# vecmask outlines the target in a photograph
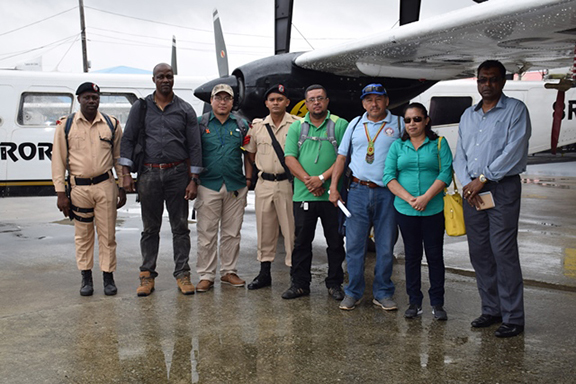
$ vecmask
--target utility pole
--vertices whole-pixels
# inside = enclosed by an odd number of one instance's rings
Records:
[[[85,28],[84,9],[83,0],[79,0],[80,19],[81,27],[82,54],[83,60],[83,71],[87,73],[89,70],[87,53],[86,34]]]

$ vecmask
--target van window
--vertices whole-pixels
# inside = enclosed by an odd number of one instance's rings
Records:
[[[430,110],[429,112],[433,126],[453,124],[458,124],[461,116],[465,110],[472,105],[473,100],[471,96],[461,97],[448,97],[432,97],[430,104]]]
[[[128,118],[129,112],[132,105],[137,99],[136,95],[129,93],[112,93],[102,92],[100,96],[100,101],[99,110],[118,119],[122,126],[124,126]]]
[[[42,126],[46,127],[55,126],[57,121],[60,117],[67,116],[72,112],[73,94],[56,93],[24,92],[21,97],[17,120],[19,125],[26,126]]]

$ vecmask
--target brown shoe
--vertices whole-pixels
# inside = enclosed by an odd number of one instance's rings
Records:
[[[233,273],[229,273],[221,277],[221,282],[227,284],[229,284],[236,287],[242,287],[245,285],[245,281],[239,278],[237,274]]]
[[[200,280],[196,287],[196,292],[206,292],[210,290],[213,287],[214,283],[213,281],[207,280]]]
[[[140,296],[147,296],[151,294],[154,290],[154,277],[152,277],[150,272],[148,271],[143,271],[141,272],[140,273],[140,285],[137,289],[137,295]]]
[[[190,275],[191,274],[187,273],[186,274],[182,274],[178,279],[177,277],[177,284],[180,291],[185,295],[189,295],[194,294],[195,290],[194,286],[191,282],[190,279]]]

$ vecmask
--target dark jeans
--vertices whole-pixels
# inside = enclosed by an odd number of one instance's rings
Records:
[[[319,217],[320,218],[327,244],[328,275],[324,282],[328,288],[339,286],[343,283],[343,270],[342,266],[345,256],[343,237],[338,232],[338,209],[331,203],[327,201],[322,201],[318,202],[308,202],[308,210],[304,210],[301,202],[294,202],[294,211],[296,235],[294,249],[292,255],[292,263],[291,272],[292,284],[300,288],[309,288],[311,281],[312,247],[312,243],[314,239],[316,226]]]
[[[188,168],[185,162],[174,167],[165,169],[146,167],[143,173],[139,175],[138,184],[138,189],[140,200],[143,225],[143,230],[140,243],[143,262],[140,268],[141,271],[150,271],[153,277],[157,276],[156,268],[159,246],[159,234],[162,222],[162,216],[165,202],[167,207],[172,234],[175,268],[173,273],[175,277],[190,271],[189,263],[190,240],[187,217],[188,213],[188,202],[184,197],[189,178]]]
[[[421,290],[421,262],[424,247],[428,266],[430,284],[429,295],[431,306],[444,305],[444,299],[445,269],[443,257],[444,221],[444,212],[429,216],[409,216],[396,212],[396,219],[402,234],[405,250],[405,262],[406,288],[410,304],[422,305],[423,297]]]

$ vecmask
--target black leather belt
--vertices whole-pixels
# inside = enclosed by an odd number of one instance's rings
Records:
[[[78,185],[85,186],[90,185],[97,184],[110,178],[110,171],[107,172],[101,175],[97,176],[93,178],[83,178],[75,177],[75,184]]]
[[[174,167],[184,162],[186,160],[182,160],[180,161],[169,163],[145,163],[144,165],[149,167],[156,168],[165,169]]]
[[[279,174],[266,173],[262,172],[261,175],[261,176],[264,180],[271,181],[278,181],[287,180],[289,177],[287,173],[286,172]]]
[[[359,184],[367,186],[370,188],[376,188],[380,187],[378,184],[374,183],[374,182],[361,180],[353,176],[351,177],[352,181]]]

